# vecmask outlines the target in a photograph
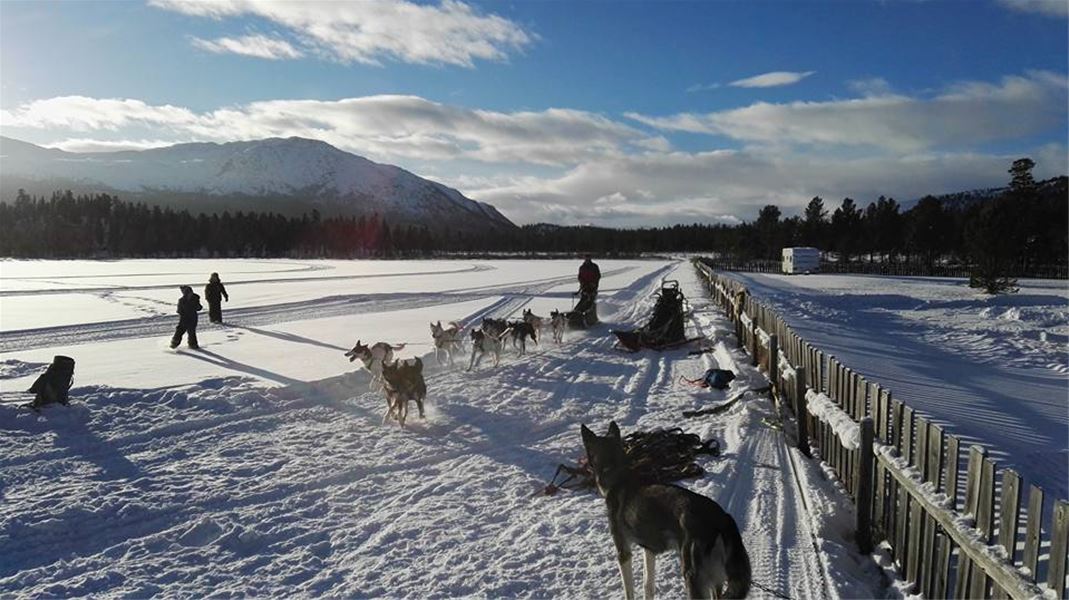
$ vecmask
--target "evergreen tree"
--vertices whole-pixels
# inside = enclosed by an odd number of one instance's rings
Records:
[[[826,246],[826,241],[824,238],[826,234],[827,222],[828,213],[824,207],[823,199],[816,195],[808,204],[804,212],[804,217],[802,225],[802,245],[816,247]]]

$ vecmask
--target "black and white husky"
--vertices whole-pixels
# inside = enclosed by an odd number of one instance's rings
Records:
[[[471,371],[482,359],[488,353],[493,355],[494,365],[495,367],[499,365],[502,348],[501,336],[508,332],[507,327],[504,333],[497,335],[492,335],[480,329],[472,329],[470,335],[472,343],[472,352],[471,357],[467,371]]]
[[[394,362],[394,351],[403,349],[405,344],[392,345],[385,342],[378,342],[370,346],[363,345],[359,339],[355,346],[344,354],[352,361],[359,359],[372,376],[369,385],[369,389],[374,387],[375,383],[383,384],[382,374],[383,364]]]
[[[751,582],[750,562],[735,520],[713,500],[678,486],[663,484],[642,485],[631,473],[618,426],[612,421],[606,436],[598,436],[584,425],[581,429],[582,438],[598,489],[607,502],[610,532],[615,545],[627,600],[634,599],[634,582],[631,564],[631,544],[637,544],[643,548],[645,569],[644,586],[645,597],[652,600],[655,589],[655,555],[671,550],[677,551],[680,557],[686,595],[690,598],[744,598],[748,593]]]

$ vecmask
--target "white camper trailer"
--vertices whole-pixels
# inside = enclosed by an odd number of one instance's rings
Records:
[[[789,247],[782,250],[782,273],[787,274],[814,273],[819,271],[820,265],[820,250],[810,247]]]

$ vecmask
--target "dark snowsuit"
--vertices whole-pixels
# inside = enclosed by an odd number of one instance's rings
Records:
[[[183,286],[183,296],[178,300],[177,309],[179,316],[179,321],[170,345],[175,349],[180,343],[184,334],[188,333],[188,346],[195,349],[199,347],[196,335],[196,329],[198,321],[198,312],[203,308],[200,302],[200,297],[187,286]]]
[[[590,292],[597,293],[600,281],[601,275],[598,265],[588,258],[579,268],[578,277],[581,292]]]
[[[222,323],[221,303],[224,298],[228,301],[228,295],[224,286],[217,278],[209,282],[205,287],[205,297],[209,306],[209,318],[211,323]]]

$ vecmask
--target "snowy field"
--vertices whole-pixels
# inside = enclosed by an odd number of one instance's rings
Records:
[[[675,425],[721,442],[724,455],[702,460],[707,476],[685,484],[718,500],[738,520],[754,566],[753,597],[846,598],[895,595],[880,567],[853,550],[852,511],[836,480],[786,446],[767,397],[751,391],[767,384],[732,347],[730,327],[703,298],[692,268],[683,261],[602,261],[601,326],[569,334],[560,347],[548,341],[522,358],[507,352],[499,368],[484,366],[472,372],[433,363],[428,321],[476,322],[483,315],[502,316],[569,308],[577,263],[573,261],[132,261],[0,261],[0,597],[65,597],[87,595],[328,595],[348,597],[608,597],[622,593],[601,499],[589,491],[538,495],[558,464],[581,456],[580,422],[602,431],[613,418],[627,431]],[[410,418],[407,429],[381,424],[384,401],[363,372],[341,354],[358,339],[407,343],[401,357],[423,356],[428,368],[428,419]],[[644,322],[662,277],[679,278],[693,305],[687,333],[705,336],[714,353],[688,357],[686,350],[628,355],[614,349],[608,329]],[[210,271],[220,271],[232,299],[224,306],[225,328],[201,323],[201,351],[167,349],[179,283],[202,285]],[[24,390],[55,353],[77,359],[72,405],[46,407],[39,415],[18,406]],[[701,391],[678,383],[679,376],[696,377],[712,366],[734,369],[740,376],[726,392]],[[682,594],[677,560],[667,556],[658,562],[658,591],[670,597]],[[716,416],[684,421],[680,411],[715,404],[736,393],[745,400]]]
[[[969,443],[985,444],[998,462],[1011,467],[1058,499],[1069,497],[1069,288],[1069,282],[1053,280],[1020,280],[1018,294],[987,296],[967,287],[965,279],[820,275],[795,276],[731,273],[760,298],[768,302],[787,319],[798,334],[873,381],[888,387],[897,397]]]

